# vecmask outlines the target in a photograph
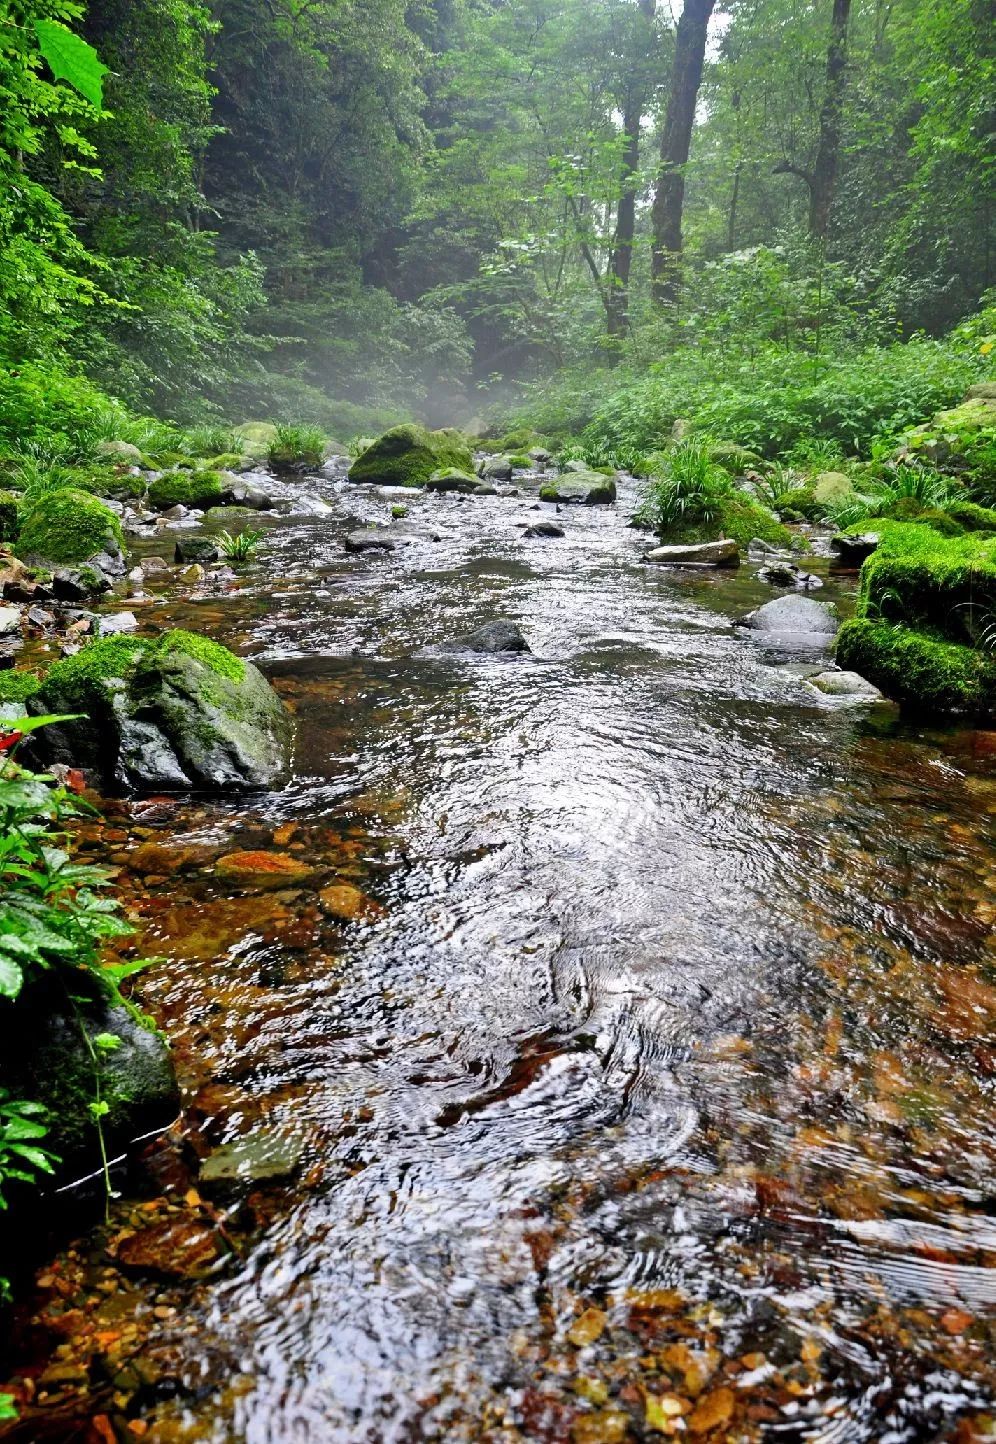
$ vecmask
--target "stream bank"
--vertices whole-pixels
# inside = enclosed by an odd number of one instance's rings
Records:
[[[752,564],[735,573],[645,566],[625,484],[615,507],[553,509],[534,496],[423,496],[349,485],[336,464],[321,477],[275,483],[295,509],[269,523],[259,565],[240,578],[151,576],[125,604],[145,627],[203,632],[259,665],[296,717],[297,751],[287,786],[246,800],[153,797],[117,802],[83,834],[84,850],[115,864],[147,950],[165,959],[142,980],[141,1000],[170,1036],[185,1101],[180,1127],[148,1156],[142,1192],[115,1205],[110,1226],[52,1259],[22,1314],[15,1386],[29,1407],[10,1438],[185,1441],[570,1440],[574,1444],[665,1436],[898,1441],[984,1438],[993,1385],[987,1330],[993,1302],[993,816],[996,811],[996,737],[984,731],[931,732],[815,691],[805,677],[817,665],[731,625],[773,595]],[[497,618],[519,624],[529,655],[450,655],[441,645]],[[344,539],[404,503],[406,543],[389,553],[347,552]],[[821,597],[848,611],[855,584],[814,559]],[[555,518],[565,535],[522,538],[525,528]],[[136,553],[163,555],[163,537],[148,536]]]

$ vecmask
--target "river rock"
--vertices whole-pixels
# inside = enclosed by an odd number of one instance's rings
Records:
[[[851,671],[828,670],[808,679],[810,685],[826,695],[851,700],[855,702],[873,702],[885,699],[879,689],[859,674]]]
[[[34,713],[80,714],[73,720],[45,728],[37,743],[46,760],[95,771],[103,786],[129,790],[183,790],[236,791],[270,786],[286,771],[292,728],[281,701],[257,668],[204,638],[184,632],[172,632],[155,641],[129,636],[103,637],[52,666],[29,708]]]
[[[528,653],[530,648],[517,624],[505,621],[494,621],[479,628],[472,633],[460,638],[441,644],[441,649],[449,652],[458,652],[467,651],[485,654],[518,653]]]
[[[106,636],[117,635],[137,631],[138,627],[138,621],[134,613],[128,611],[100,617],[100,636]]]
[[[113,462],[137,466],[141,466],[143,459],[143,454],[137,446],[120,440],[106,440],[99,443],[97,449],[97,455]]]
[[[493,496],[499,495],[498,489],[489,482],[479,482],[474,488],[471,494],[478,497]]]
[[[496,456],[484,460],[479,467],[479,475],[484,479],[505,484],[511,483],[513,473],[513,467],[510,459],[506,456]]]
[[[0,637],[11,636],[20,632],[20,610],[15,607],[0,607]]]
[[[393,552],[404,541],[409,540],[386,529],[368,528],[354,531],[348,534],[345,539],[345,547],[348,552],[357,554],[376,551]]]
[[[78,567],[76,568],[62,568],[54,572],[51,584],[52,595],[57,600],[67,602],[85,601],[104,594],[110,590],[111,583],[104,574],[91,567]]]
[[[370,920],[385,913],[385,909],[354,886],[347,883],[335,883],[321,890],[319,894],[319,902],[322,909],[327,915],[341,922],[351,922],[359,920]]]
[[[879,546],[881,539],[880,533],[869,532],[858,535],[839,534],[832,538],[829,544],[839,566],[849,569],[859,569],[863,563]]]
[[[250,887],[254,889],[273,890],[298,885],[308,881],[314,876],[315,869],[301,858],[282,852],[259,850],[239,852],[228,854],[219,859],[215,866],[215,875],[222,881],[242,887]]]
[[[201,1166],[200,1181],[209,1188],[213,1185],[272,1182],[290,1177],[297,1171],[304,1155],[304,1143],[300,1139],[286,1136],[273,1129],[259,1128],[252,1133],[218,1148],[205,1159]]]
[[[768,602],[735,623],[757,633],[794,645],[824,646],[829,644],[839,629],[839,622],[833,605],[798,595],[787,595]]]
[[[757,573],[758,579],[774,587],[807,591],[820,589],[823,585],[822,580],[814,575],[803,571],[792,563],[785,561],[774,561],[763,567]]]
[[[438,471],[453,468],[470,475],[474,470],[473,458],[465,437],[453,430],[431,431],[417,424],[404,424],[388,431],[362,451],[350,467],[348,478],[350,482],[406,486],[422,486]]]
[[[554,521],[540,520],[527,528],[523,533],[523,537],[528,539],[537,538],[562,538],[566,535],[564,529]]]
[[[174,558],[176,563],[185,564],[193,563],[208,564],[218,561],[220,557],[219,547],[210,537],[200,536],[189,536],[176,539]]]
[[[164,1279],[199,1279],[208,1275],[223,1253],[217,1230],[194,1211],[151,1223],[136,1231],[121,1235],[114,1241],[112,1251],[119,1265],[127,1272]]]
[[[479,483],[477,477],[457,468],[445,468],[434,473],[425,483],[426,492],[471,494],[475,491]]]
[[[565,473],[544,483],[540,491],[540,499],[545,502],[557,502],[575,505],[609,505],[616,501],[617,491],[615,479],[596,472],[581,471]]]
[[[724,539],[700,544],[680,545],[665,545],[654,548],[646,554],[646,560],[656,563],[675,565],[687,565],[691,564],[721,567],[737,567],[740,563],[740,554],[737,541]]]
[[[231,473],[222,473],[222,490],[220,498],[222,506],[236,506],[256,511],[273,510],[274,502],[270,495],[261,488]]]

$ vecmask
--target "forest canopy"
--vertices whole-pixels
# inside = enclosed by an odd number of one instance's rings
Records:
[[[773,356],[842,359],[919,336],[942,337],[979,309],[994,284],[996,8],[992,0],[684,0],[344,0],[9,0],[0,32],[0,365],[79,372],[133,409],[185,420],[262,414],[318,423],[344,435],[415,414],[441,424],[498,405],[540,405],[553,377],[572,394],[711,355],[710,375],[747,364],[764,376]],[[590,421],[594,402],[562,421]]]

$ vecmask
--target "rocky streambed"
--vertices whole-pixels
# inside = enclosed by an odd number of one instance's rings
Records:
[[[294,718],[294,760],[279,785],[236,797],[139,789],[81,827],[81,851],[114,865],[152,966],[136,994],[171,1039],[183,1106],[170,1132],[137,1146],[107,1224],[60,1236],[23,1296],[3,1371],[23,1407],[11,1439],[299,1444],[426,1439],[589,1443],[664,1438],[967,1442],[992,1435],[994,972],[996,735],[916,728],[827,668],[833,614],[848,614],[855,579],[832,576],[827,558],[754,556],[738,569],[663,565],[629,526],[634,487],[623,478],[614,505],[540,502],[541,476],[517,473],[476,494],[356,487],[338,462],[300,482],[258,478],[287,504],[268,521],[257,564],[245,571],[173,560],[177,539],[209,537],[222,518],[137,522],[126,577],[98,613],[133,616],[137,635],[201,632],[260,669]],[[26,623],[28,655],[55,654],[62,630]],[[778,562],[823,583],[811,589],[761,576]]]

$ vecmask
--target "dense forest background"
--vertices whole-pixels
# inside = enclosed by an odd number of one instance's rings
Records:
[[[90,0],[10,0],[0,30],[0,364],[80,370],[133,409],[187,420],[269,414],[316,422],[343,436],[412,414],[450,423],[514,402],[567,429],[590,418],[595,393],[609,394],[624,375],[696,368],[714,383],[747,367],[765,384],[780,370],[946,333],[977,310],[996,279],[996,2],[987,0],[666,0]],[[37,20],[57,21],[89,40],[108,68],[99,105],[57,78],[33,40]]]

